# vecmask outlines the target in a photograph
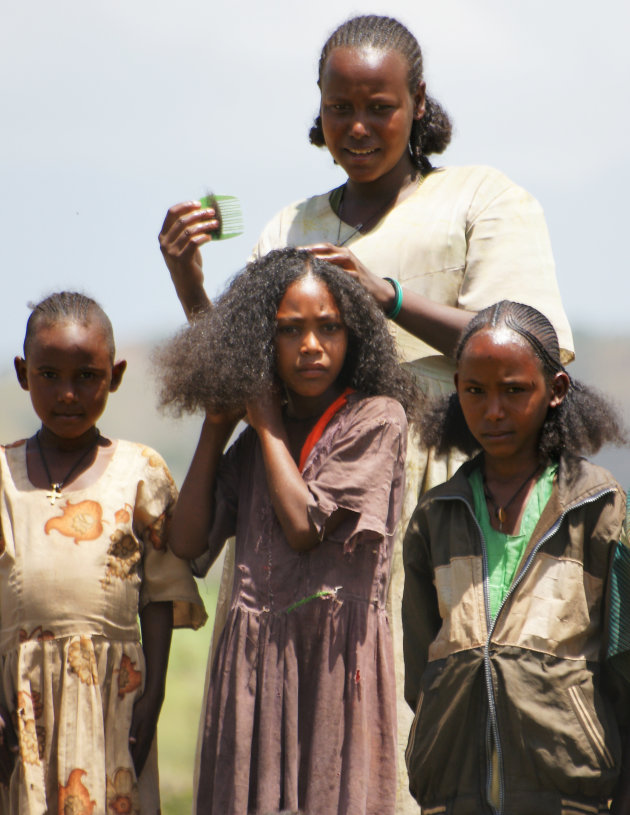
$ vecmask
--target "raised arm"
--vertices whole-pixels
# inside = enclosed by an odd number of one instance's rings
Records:
[[[198,247],[212,240],[212,235],[220,226],[213,209],[202,209],[199,200],[174,205],[168,211],[159,235],[160,249],[168,268],[179,299],[189,320],[197,313],[210,307],[211,303],[205,291],[203,284],[204,280],[201,254]]]
[[[266,399],[260,399],[254,404],[249,405],[247,414],[250,425],[256,430],[261,446],[271,501],[276,515],[291,548],[298,551],[307,551],[315,547],[319,541],[317,532],[308,514],[309,491],[291,454],[289,441],[282,417],[279,400],[275,395],[271,395]]]
[[[298,452],[291,446],[278,404],[258,402],[248,408],[248,418],[259,437],[272,505],[290,546],[297,551],[307,551],[315,547],[324,537],[349,543],[356,534],[363,533],[378,537],[392,533],[401,509],[392,503],[393,485],[399,484],[402,474],[407,426],[402,406],[390,399],[385,405],[380,399],[368,399],[353,408],[353,417],[345,432],[336,435],[334,443],[306,483],[295,461]]]
[[[208,547],[208,536],[214,519],[214,506],[213,499],[219,462],[223,451],[237,423],[238,418],[218,415],[207,415],[203,425],[197,447],[178,499],[171,522],[169,541],[170,548],[179,557],[191,560],[203,554]]]

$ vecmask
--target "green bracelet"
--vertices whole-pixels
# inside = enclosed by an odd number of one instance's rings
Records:
[[[393,306],[389,312],[385,315],[387,319],[395,320],[398,316],[402,307],[403,297],[403,291],[402,287],[398,281],[389,277],[385,277],[384,280],[388,281],[393,287],[395,291],[395,301]]]

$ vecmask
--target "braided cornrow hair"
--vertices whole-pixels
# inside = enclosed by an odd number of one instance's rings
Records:
[[[479,312],[470,322],[462,334],[456,350],[456,363],[460,360],[464,349],[472,336],[485,328],[494,328],[503,325],[524,337],[530,344],[542,364],[546,376],[551,377],[557,373],[565,370],[561,362],[559,341],[553,325],[541,312],[531,306],[511,301],[503,300]]]
[[[561,404],[549,409],[540,434],[538,452],[542,463],[558,460],[561,454],[565,455],[570,469],[580,455],[594,455],[604,444],[626,445],[628,441],[625,429],[616,410],[603,395],[567,375],[570,381],[569,390]],[[560,360],[560,347],[554,327],[543,314],[531,306],[505,300],[481,310],[470,322],[462,334],[455,357],[458,364],[470,339],[481,330],[505,326],[524,338],[540,361],[543,372],[549,382],[557,372],[566,372]],[[480,450],[480,446],[467,427],[456,391],[430,403],[421,422],[421,434],[425,445],[435,447],[438,453],[444,453],[453,448],[459,449],[470,456]]]
[[[85,325],[95,322],[101,325],[112,361],[115,355],[115,345],[112,324],[102,307],[93,299],[83,294],[76,292],[61,291],[50,295],[37,304],[28,303],[32,311],[27,322],[24,343],[24,356],[28,354],[28,348],[38,328],[42,325],[51,325],[64,322],[74,322]]]
[[[387,52],[396,51],[404,58],[408,66],[408,85],[412,96],[423,78],[423,60],[419,43],[410,31],[396,19],[384,16],[368,15],[355,17],[340,25],[327,40],[322,50],[319,62],[318,81],[320,86],[324,67],[331,52],[338,47],[371,48]],[[413,121],[409,142],[411,156],[415,165],[425,174],[431,170],[431,165],[426,156],[433,153],[442,153],[451,141],[452,124],[448,115],[436,100],[426,95],[426,110],[422,119]],[[309,134],[310,142],[316,146],[326,146],[320,117],[318,114]]]

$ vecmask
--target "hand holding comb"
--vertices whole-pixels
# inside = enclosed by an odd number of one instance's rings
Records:
[[[235,237],[243,233],[244,228],[242,212],[239,200],[235,196],[225,195],[217,195],[211,193],[200,198],[201,208],[212,208],[215,212],[215,216],[219,223],[219,227],[217,231],[212,233],[212,240],[223,240]]]

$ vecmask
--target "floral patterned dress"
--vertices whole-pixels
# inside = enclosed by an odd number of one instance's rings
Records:
[[[0,812],[15,815],[114,815],[118,813],[154,815],[160,811],[155,743],[139,782],[134,773],[128,742],[133,706],[144,690],[144,654],[139,639],[138,613],[148,602],[173,601],[174,625],[197,627],[205,622],[205,612],[187,563],[175,557],[165,546],[164,529],[176,498],[176,488],[162,458],[152,450],[135,443],[118,441],[106,468],[95,483],[82,489],[67,488],[56,504],[47,498],[47,491],[33,486],[28,479],[24,440],[0,450],[0,701],[10,711],[19,740],[19,756],[8,788],[0,788]]]

